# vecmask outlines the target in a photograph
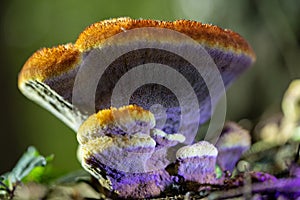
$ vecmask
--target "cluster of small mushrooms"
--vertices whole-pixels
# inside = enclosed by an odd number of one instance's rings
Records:
[[[118,109],[114,108],[103,110],[93,115],[86,120],[80,128],[77,135],[80,146],[79,154],[83,167],[94,175],[98,179],[102,186],[116,193],[122,197],[132,197],[137,198],[158,196],[169,187],[184,182],[193,182],[198,185],[205,184],[217,184],[222,185],[225,177],[217,177],[215,169],[217,163],[223,171],[228,171],[232,172],[237,162],[241,156],[250,146],[250,137],[248,132],[237,125],[232,123],[226,125],[216,145],[216,146],[206,141],[200,141],[193,144],[184,146],[178,149],[176,153],[176,162],[170,163],[168,159],[168,150],[178,144],[184,142],[185,137],[179,133],[173,134],[168,134],[160,130],[155,128],[155,119],[152,113],[137,106],[130,105]]]

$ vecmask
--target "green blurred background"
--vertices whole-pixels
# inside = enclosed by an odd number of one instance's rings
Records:
[[[0,166],[0,174],[11,169],[21,155],[30,144],[37,147],[43,155],[55,154],[54,167],[61,172],[65,172],[81,168],[76,157],[77,144],[75,134],[65,125],[45,110],[24,97],[17,89],[17,76],[24,63],[33,52],[42,47],[51,47],[56,45],[75,41],[77,37],[84,28],[93,23],[101,20],[115,17],[126,16],[134,18],[146,18],[162,20],[190,19],[214,24],[224,28],[229,28],[239,33],[247,39],[254,49],[257,55],[257,61],[254,66],[238,79],[228,91],[227,119],[243,122],[249,128],[259,120],[263,113],[267,112],[272,114],[280,112],[280,101],[284,92],[291,80],[300,76],[300,52],[299,48],[300,36],[300,0],[222,0],[150,0],[146,1],[136,0],[129,1],[117,0],[106,1],[102,0],[73,1],[68,0],[11,0],[1,2],[1,79],[2,91],[1,95]]]

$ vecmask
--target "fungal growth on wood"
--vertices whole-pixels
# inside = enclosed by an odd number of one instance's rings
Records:
[[[194,141],[193,132],[197,132],[197,128],[211,117],[215,104],[225,92],[218,84],[226,88],[255,61],[255,55],[249,44],[237,33],[214,26],[193,21],[181,20],[171,22],[124,18],[116,18],[95,23],[82,32],[75,43],[42,49],[36,52],[28,59],[19,75],[18,87],[24,95],[43,106],[63,121],[76,132],[79,145],[78,157],[84,169],[97,179],[103,188],[125,198],[143,198],[160,196],[173,187],[181,187],[186,183],[194,183],[198,186],[223,184],[224,176],[218,179],[215,171],[217,162],[223,170],[232,171],[241,154],[249,148],[250,137],[247,132],[237,127],[230,128],[222,134],[216,146],[208,141]],[[162,112],[155,113],[154,105],[161,105]],[[200,57],[203,65],[198,68],[194,65]],[[217,83],[217,76],[212,74],[215,67],[221,83]],[[204,51],[206,56],[192,54],[200,50]],[[232,155],[235,160],[228,164],[228,155]],[[132,71],[136,76],[124,81]],[[145,71],[137,71],[139,66],[143,66]],[[139,32],[138,38],[129,34]],[[112,55],[117,55],[115,59],[110,61]],[[192,40],[183,40],[182,35]],[[190,86],[183,88],[184,82]],[[132,92],[127,100],[128,92]],[[89,90],[90,85],[96,86]],[[161,70],[169,69],[167,73]],[[138,85],[142,80],[144,85]],[[173,73],[180,73],[176,77]],[[80,95],[75,91],[81,91]]]

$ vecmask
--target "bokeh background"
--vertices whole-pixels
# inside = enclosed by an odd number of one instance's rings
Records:
[[[290,81],[300,76],[300,51],[299,47],[300,39],[300,1],[296,0],[169,0],[150,0],[146,1],[134,0],[112,0],[108,1],[98,0],[79,1],[75,0],[2,0],[0,9],[1,41],[1,71],[0,76],[1,86],[0,111],[1,115],[0,126],[0,174],[11,169],[29,145],[35,145],[43,155],[55,154],[54,167],[61,172],[66,172],[80,168],[76,155],[77,144],[75,134],[69,128],[47,111],[27,99],[18,91],[17,84],[18,73],[27,59],[33,52],[42,47],[50,47],[65,43],[74,42],[81,31],[89,25],[100,20],[116,17],[127,16],[134,18],[147,18],[161,20],[189,19],[213,24],[236,31],[246,38],[254,49],[257,55],[257,62],[230,87],[227,94],[227,120],[233,120],[239,122],[248,128],[253,128],[262,116],[274,114],[280,112],[280,104],[282,96]]]

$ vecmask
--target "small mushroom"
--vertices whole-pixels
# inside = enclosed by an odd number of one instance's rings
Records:
[[[176,154],[178,168],[177,170],[178,175],[182,176],[186,181],[191,181],[196,182],[202,184],[211,184],[216,183],[216,176],[215,172],[216,162],[218,151],[216,147],[210,143],[206,141],[201,141],[191,145],[185,146],[179,149]]]
[[[234,169],[238,161],[241,157],[243,153],[249,149],[251,144],[251,138],[249,132],[233,122],[229,122],[227,123],[226,123],[218,140],[216,144],[219,153],[217,159],[217,163],[220,167],[221,169],[225,171],[226,170],[232,172]]]

